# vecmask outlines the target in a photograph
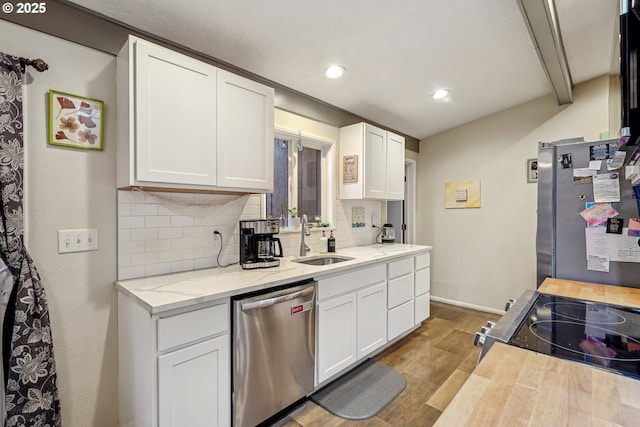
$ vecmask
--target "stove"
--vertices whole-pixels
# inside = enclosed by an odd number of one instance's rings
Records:
[[[536,352],[589,365],[640,380],[640,310],[600,303],[543,294],[533,291],[528,291],[516,301],[503,317],[494,325],[490,324],[477,334],[474,343],[482,347],[479,361],[494,342],[502,342]]]

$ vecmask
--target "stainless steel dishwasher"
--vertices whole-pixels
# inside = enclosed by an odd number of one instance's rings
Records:
[[[311,392],[314,386],[315,332],[315,310],[316,282],[310,280],[305,282],[299,282],[276,290],[233,297],[233,367],[232,390],[234,425],[238,427],[253,427],[266,420]]]

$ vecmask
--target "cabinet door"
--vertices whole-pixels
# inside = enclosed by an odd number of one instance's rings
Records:
[[[366,356],[387,342],[387,286],[384,282],[362,290],[357,293],[357,332],[358,360]]]
[[[414,313],[414,301],[412,300],[388,311],[388,340],[391,341],[412,328],[415,324]]]
[[[318,304],[318,340],[317,381],[320,383],[357,361],[356,326],[356,292],[343,296],[334,298]]]
[[[426,269],[419,270],[415,272],[415,295],[417,296],[421,295],[430,291],[430,267],[424,268]]]
[[[216,185],[216,68],[186,56],[137,39],[135,43],[135,113],[136,177],[138,181],[179,184]]]
[[[415,314],[414,322],[416,326],[422,322],[422,321],[427,319],[430,315],[430,293],[428,292],[425,294],[415,298],[415,308],[414,306]]]
[[[405,168],[405,138],[390,132],[387,132],[387,154],[386,158],[387,162],[387,200],[404,200]]]
[[[273,89],[219,69],[218,74],[218,153],[217,186],[261,190],[273,192],[274,142],[273,138],[274,118],[274,93]]]
[[[230,425],[230,391],[229,376],[230,368],[228,334],[172,352],[158,357],[158,393],[159,427],[200,426],[205,427]]]
[[[365,186],[364,197],[372,199],[385,199],[387,194],[386,164],[387,164],[386,158],[387,154],[386,131],[367,124],[365,126],[364,163],[364,184]]]

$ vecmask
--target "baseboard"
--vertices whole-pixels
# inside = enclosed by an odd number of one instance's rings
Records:
[[[477,305],[449,299],[435,296],[432,294],[430,299],[434,301],[440,302],[456,306],[492,313],[502,315],[506,312],[502,310],[498,310],[494,308],[481,306]]]

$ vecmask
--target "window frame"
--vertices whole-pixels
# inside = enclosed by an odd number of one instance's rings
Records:
[[[297,183],[298,171],[297,158],[294,151],[297,141],[301,139],[304,146],[321,151],[321,218],[334,226],[334,194],[335,182],[334,178],[335,174],[335,155],[336,141],[323,137],[292,129],[276,126],[274,130],[274,140],[279,139],[289,141],[289,151],[288,160],[289,164],[288,177],[288,200],[297,200]],[[266,218],[266,195],[261,196],[261,212]],[[314,222],[314,218],[307,218],[310,222]]]

